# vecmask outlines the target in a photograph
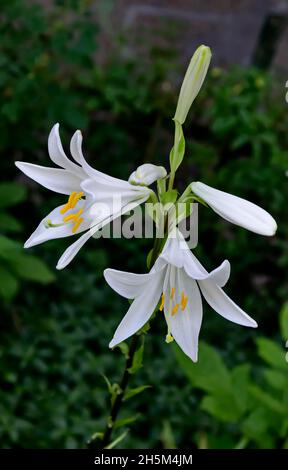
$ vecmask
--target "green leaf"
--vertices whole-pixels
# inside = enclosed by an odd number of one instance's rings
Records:
[[[0,235],[0,256],[5,257],[10,257],[11,253],[14,254],[15,251],[20,251],[21,249],[21,245],[18,243],[3,235]]]
[[[258,352],[261,358],[268,364],[274,367],[278,368],[283,369],[287,372],[287,363],[285,360],[285,350],[281,348],[278,344],[269,339],[265,338],[257,338],[256,343],[258,348]]]
[[[280,312],[280,325],[282,337],[283,337],[286,342],[288,339],[288,302],[286,302],[282,308]]]
[[[107,446],[106,445],[105,449],[112,449],[118,444],[122,441],[124,440],[127,435],[129,431],[130,430],[127,430],[125,431],[111,443]]]
[[[39,259],[31,255],[23,254],[19,254],[10,261],[14,272],[20,277],[24,279],[45,284],[52,282],[55,278],[55,277],[51,270]]]
[[[3,232],[19,232],[22,230],[22,226],[18,220],[9,214],[4,213],[0,213],[0,230]]]
[[[134,396],[141,393],[145,390],[152,387],[149,385],[142,385],[144,386],[140,386],[132,389],[130,388],[129,388],[125,391],[123,400],[125,401]]]
[[[232,395],[226,394],[218,393],[214,395],[209,395],[204,397],[201,403],[201,408],[209,413],[216,418],[224,422],[229,422],[233,423],[238,421],[242,417],[242,412],[237,405],[234,400]]]
[[[255,408],[251,413],[244,421],[241,427],[243,431],[244,435],[248,436],[248,437],[256,442],[260,443],[261,447],[268,448],[273,446],[273,439],[269,437],[268,432],[270,417],[266,410],[262,408]]]
[[[180,123],[179,122],[175,120],[175,128],[174,145],[170,153],[170,164],[171,172],[175,173],[178,168],[182,162],[185,152],[185,140],[182,127]]]
[[[214,349],[203,342],[199,342],[199,362],[194,363],[182,352],[178,346],[174,345],[176,356],[180,365],[190,381],[192,385],[209,392],[211,391],[228,392],[230,393],[231,389],[231,378],[228,370],[219,354]]]
[[[19,183],[10,182],[12,183],[6,182],[0,184],[0,209],[12,206],[17,204],[25,200],[26,196],[26,188],[22,185],[17,184]]]
[[[250,376],[251,366],[247,364],[243,364],[235,367],[231,372],[232,388],[235,401],[240,411],[244,412],[247,408],[249,404],[249,398],[248,387],[250,380]]]
[[[270,386],[274,387],[275,389],[279,389],[280,391],[284,390],[288,388],[288,380],[287,373],[285,374],[284,372],[275,370],[267,369],[264,371],[264,375],[266,379]],[[288,365],[287,368],[288,370]]]
[[[143,362],[144,344],[144,335],[142,335],[141,338],[141,344],[139,348],[136,351],[134,355],[132,365],[128,370],[128,371],[130,374],[134,374],[143,366]]]
[[[177,198],[177,191],[176,189],[172,189],[163,194],[161,198],[161,202],[164,206],[167,204],[173,204],[176,202]]]
[[[254,398],[263,405],[272,411],[276,413],[285,415],[285,406],[279,401],[275,398],[270,395],[259,387],[255,385],[250,385],[249,387],[249,391]]]
[[[129,347],[127,343],[123,342],[116,345],[116,349],[118,347],[126,359],[129,357]]]
[[[111,384],[111,383],[107,377],[103,374],[102,375],[107,385],[108,391],[110,395],[111,403],[113,405],[116,399],[117,395],[119,395],[122,391],[119,385],[120,384],[115,383]]]
[[[161,440],[163,444],[163,448],[166,449],[175,449],[177,448],[175,440],[173,433],[172,427],[169,421],[165,420],[163,424],[163,429],[161,433]]]
[[[114,424],[114,428],[115,430],[120,428],[121,427],[126,426],[134,422],[139,418],[140,414],[139,413],[133,416],[124,418],[117,420],[116,421]]]
[[[152,258],[154,250],[153,247],[149,252],[147,256],[146,263],[148,269],[150,269],[151,265]]]
[[[12,298],[16,295],[19,288],[19,284],[16,278],[8,271],[4,268],[5,267],[0,266],[0,296],[4,299],[8,301],[12,300]]]

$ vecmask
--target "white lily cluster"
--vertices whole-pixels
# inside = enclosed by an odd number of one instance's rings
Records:
[[[70,143],[71,160],[66,156],[61,143],[58,123],[52,128],[48,141],[48,149],[50,158],[57,167],[49,168],[23,162],[16,162],[17,167],[28,176],[46,188],[61,194],[68,195],[68,199],[45,217],[24,245],[27,248],[52,239],[81,234],[79,238],[67,249],[58,261],[57,268],[61,269],[68,265],[88,239],[113,220],[149,200],[155,202],[156,194],[148,187],[157,181],[160,201],[161,195],[174,197],[175,190],[172,189],[175,172],[183,157],[185,144],[182,127],[190,107],[199,92],[205,78],[211,58],[210,49],[205,46],[200,46],[193,57],[187,71],[181,90],[174,119],[176,136],[173,153],[174,169],[171,173],[168,190],[165,194],[167,172],[164,167],[149,164],[145,164],[136,169],[126,181],[105,174],[91,167],[84,158],[82,151],[82,135],[78,129],[74,134]],[[163,248],[150,271],[145,274],[137,274],[109,269],[104,270],[104,276],[109,285],[122,296],[134,300],[118,327],[110,344],[112,348],[140,330],[149,320],[157,309],[164,314],[168,330],[166,337],[166,342],[176,341],[180,347],[193,361],[197,361],[198,347],[198,339],[203,315],[202,296],[213,310],[226,319],[243,326],[257,327],[257,323],[228,297],[223,288],[230,277],[230,264],[226,259],[219,267],[208,273],[189,248],[181,232],[175,227],[168,226],[167,239]],[[193,203],[197,201],[203,202],[220,216],[228,221],[258,234],[269,236],[275,235],[277,225],[272,216],[259,206],[241,198],[219,190],[200,182],[192,182],[178,201]],[[115,199],[121,202],[115,205]],[[104,206],[104,210],[97,209]]]

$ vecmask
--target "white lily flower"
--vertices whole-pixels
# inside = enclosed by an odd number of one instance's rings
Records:
[[[210,206],[215,212],[226,220],[261,235],[270,236],[274,235],[277,229],[277,224],[273,217],[266,211],[253,203],[241,198],[219,190],[209,186],[201,182],[192,182],[191,187],[193,192]]]
[[[147,163],[138,167],[136,171],[131,174],[128,181],[134,185],[149,186],[156,181],[163,178],[167,176],[167,172],[165,168],[161,166],[157,166],[151,163]]]
[[[177,229],[174,238],[168,238],[162,253],[149,273],[145,274],[136,274],[109,269],[104,270],[104,276],[109,285],[120,295],[129,299],[135,299],[119,325],[112,340],[109,345],[112,348],[137,332],[150,319],[161,297],[160,311],[164,311],[165,318],[168,326],[168,333],[166,337],[166,342],[170,342],[174,338],[180,347],[193,361],[197,361],[198,349],[198,340],[202,319],[202,301],[200,292],[212,308],[219,314],[230,321],[244,326],[257,327],[257,323],[232,301],[222,289],[230,275],[230,263],[226,260],[217,268],[209,274],[189,249],[181,233]]]
[[[23,246],[27,248],[37,245],[51,239],[61,238],[84,232],[81,237],[64,252],[57,265],[57,269],[62,269],[70,262],[89,238],[105,225],[121,215],[131,210],[148,199],[151,193],[151,189],[141,186],[131,185],[129,182],[112,177],[94,169],[86,161],[82,152],[82,133],[77,129],[72,138],[70,144],[71,160],[66,155],[62,146],[59,134],[59,124],[55,124],[51,131],[48,140],[48,149],[51,160],[59,168],[50,168],[24,162],[15,162],[16,166],[25,174],[43,186],[55,192],[69,196],[68,201],[55,209],[45,217]],[[101,212],[96,210],[101,205]]]

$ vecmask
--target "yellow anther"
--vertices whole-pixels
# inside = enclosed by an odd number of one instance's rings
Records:
[[[169,332],[166,336],[166,340],[165,338],[166,343],[170,343],[174,341],[174,338],[173,337]]]
[[[82,192],[72,192],[66,204],[61,208],[60,213],[63,214],[67,212],[69,210],[75,207],[77,203],[84,195],[84,193]]]
[[[179,302],[177,305],[176,303],[174,307],[173,307],[171,315],[174,316],[177,312],[179,308],[179,304],[180,306]]]
[[[77,192],[79,193],[75,193],[71,201],[70,202],[70,207],[73,208],[74,208],[79,200],[84,196],[84,192]]]
[[[188,301],[188,296],[186,296],[184,290],[181,295],[181,307],[182,311],[184,311],[187,305]]]
[[[173,299],[175,292],[175,288],[173,287],[172,286],[170,294],[170,298]]]
[[[68,222],[72,220],[74,220],[76,223],[78,219],[83,212],[84,209],[80,209],[77,213],[73,214],[69,214],[69,215],[64,217],[63,220],[64,222]]]
[[[72,230],[73,233],[77,233],[76,232],[81,224],[83,222],[84,218],[80,218],[82,217],[78,218],[73,227]]]
[[[163,311],[165,302],[165,295],[166,294],[162,293],[161,298],[161,304],[159,308],[160,311]]]

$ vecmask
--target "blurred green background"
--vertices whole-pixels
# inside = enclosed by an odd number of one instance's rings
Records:
[[[47,139],[52,124],[58,122],[67,153],[70,136],[78,127],[83,131],[85,156],[94,167],[124,179],[142,162],[167,165],[173,136],[172,120],[181,76],[186,72],[175,51],[152,43],[148,62],[143,63],[140,56],[125,58],[125,36],[116,38],[113,50],[100,64],[95,60],[100,30],[90,11],[90,2],[56,2],[51,9],[16,0],[2,2],[0,26],[0,142],[1,164],[0,205],[0,303],[0,445],[4,448],[84,448],[92,433],[103,430],[107,416],[108,396],[102,373],[113,382],[119,379],[124,359],[119,350],[109,351],[108,344],[128,305],[105,284],[102,273],[107,266],[144,273],[151,240],[91,240],[67,269],[56,273],[55,264],[70,241],[58,239],[25,252],[21,246],[45,214],[65,200],[34,183],[16,171],[13,161],[22,160],[49,166]],[[137,417],[121,447],[129,448],[277,448],[288,447],[288,364],[285,358],[285,343],[288,339],[287,279],[288,259],[288,229],[287,216],[288,182],[284,172],[288,169],[288,115],[283,78],[257,69],[233,67],[225,70],[213,67],[186,123],[187,155],[175,182],[181,191],[192,180],[200,180],[258,203],[273,214],[279,225],[277,236],[267,239],[228,224],[207,209],[200,208],[199,245],[195,251],[208,270],[228,258],[233,270],[226,291],[260,324],[257,330],[243,328],[225,321],[206,306],[201,336],[200,361],[194,366],[174,346],[165,344],[166,326],[161,317],[156,318],[146,340],[144,366],[133,380],[133,385],[150,384],[151,389],[126,402],[122,417]]]

